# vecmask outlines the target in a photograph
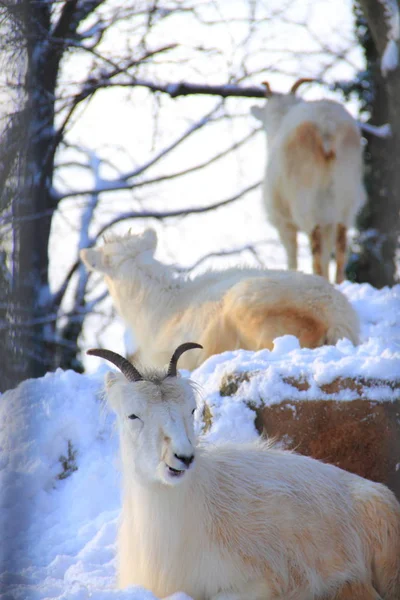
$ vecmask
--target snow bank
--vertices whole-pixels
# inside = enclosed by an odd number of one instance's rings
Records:
[[[95,375],[83,375],[59,370],[40,379],[27,381],[0,397],[0,524],[2,535],[0,562],[0,587],[2,600],[87,600],[155,600],[150,592],[136,586],[124,591],[115,591],[115,541],[120,503],[117,437],[113,428],[114,418],[103,408],[102,383],[107,368],[105,364]],[[263,398],[274,404],[286,392],[284,378],[300,377],[310,382],[309,390],[298,391],[298,397],[312,399],[318,385],[333,381],[337,376],[392,379],[400,376],[400,287],[378,291],[367,285],[353,285],[346,283],[340,286],[360,314],[363,344],[356,348],[342,340],[335,346],[314,350],[300,349],[295,338],[287,336],[277,339],[273,352],[263,350],[257,353],[238,351],[212,357],[191,375],[203,388],[201,403],[212,409],[212,425],[205,437],[214,443],[225,439],[243,441],[255,439],[254,413],[242,398]],[[221,395],[221,380],[232,372],[253,374],[242,382],[233,398]],[[398,391],[384,385],[381,390],[386,399],[398,397]],[[189,600],[184,594],[175,594],[170,600]],[[197,415],[198,430],[202,428],[202,410]]]

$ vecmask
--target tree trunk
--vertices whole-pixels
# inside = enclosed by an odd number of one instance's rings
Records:
[[[390,123],[392,134],[390,138],[380,138],[366,134],[368,144],[366,150],[368,202],[358,218],[360,233],[357,242],[358,247],[349,264],[348,271],[349,278],[359,282],[368,282],[378,288],[388,285],[393,285],[396,281],[396,255],[400,225],[400,66],[383,76],[381,72],[381,59],[388,40],[388,29],[382,4],[377,0],[358,0],[371,33],[376,52],[374,57],[367,56],[367,68],[372,71],[374,94],[370,104],[371,116],[371,123],[378,125]]]
[[[83,369],[76,358],[78,337],[81,331],[83,318],[76,319],[73,314],[61,332],[57,331],[57,319],[63,295],[52,297],[49,290],[49,259],[48,252],[52,218],[59,200],[53,191],[54,155],[63,133],[55,132],[55,104],[60,61],[73,40],[79,40],[77,30],[81,23],[106,0],[69,0],[59,3],[59,10],[55,11],[55,0],[16,0],[3,8],[12,41],[9,52],[18,67],[23,109],[16,110],[9,117],[9,122],[0,144],[0,211],[11,212],[12,239],[1,240],[1,248],[5,255],[12,257],[6,261],[0,252],[0,344],[4,358],[1,366],[0,391],[13,387],[24,379],[41,376],[57,367]],[[11,152],[9,140],[14,142]],[[68,339],[62,339],[63,333]]]
[[[50,4],[44,2],[36,3],[26,1],[23,6],[23,17],[22,32],[25,36],[26,52],[25,80],[24,91],[26,100],[19,132],[20,136],[19,160],[21,167],[19,175],[20,179],[12,204],[13,231],[12,284],[12,305],[13,318],[9,320],[12,361],[17,361],[17,367],[13,363],[9,377],[8,386],[28,377],[39,377],[54,367],[51,341],[54,337],[54,323],[49,322],[48,305],[49,296],[48,279],[48,246],[52,214],[55,204],[52,194],[52,181],[54,162],[53,144],[54,136],[54,103],[58,64],[48,58],[51,52],[50,35]]]

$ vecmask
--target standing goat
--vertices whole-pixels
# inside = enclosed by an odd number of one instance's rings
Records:
[[[189,380],[177,378],[177,361],[182,353],[200,345],[186,342],[176,349],[166,372],[155,372],[143,375],[126,359],[109,350],[91,350],[87,353],[110,360],[124,375],[107,373],[106,382],[109,403],[117,415],[123,470],[123,504],[118,543],[118,584],[120,588],[134,584],[146,587],[161,598],[181,590],[196,600],[400,600],[400,506],[388,488],[314,459],[273,448],[264,441],[254,444],[196,445],[192,415],[196,408],[195,387]]]
[[[267,102],[265,108],[252,106],[252,115],[263,122],[268,142],[268,158],[264,183],[264,201],[269,219],[277,229],[282,243],[286,250],[289,269],[297,270],[297,231],[303,231],[309,236],[313,262],[313,272],[328,278],[329,261],[334,245],[336,257],[336,283],[343,281],[345,265],[348,228],[353,225],[355,217],[366,197],[362,180],[363,176],[361,138],[357,123],[342,105],[330,100],[306,101],[294,95],[300,84],[311,80],[303,78],[294,83],[289,94],[272,93],[269,85],[265,82]]]
[[[81,250],[81,257],[88,268],[102,272],[117,309],[122,317],[132,329],[138,345],[138,354],[134,356],[145,363],[162,368],[182,339],[198,339],[204,348],[203,352],[184,360],[184,368],[193,369],[211,355],[240,348],[254,350],[273,347],[273,339],[286,334],[296,335],[302,347],[316,347],[326,343],[335,344],[341,337],[347,337],[354,343],[358,342],[358,318],[346,297],[329,283],[320,277],[287,271],[235,268],[220,272],[211,271],[190,280],[175,272],[172,268],[157,261],[154,257],[157,240],[155,232],[149,228],[141,234],[118,237],[99,248]]]

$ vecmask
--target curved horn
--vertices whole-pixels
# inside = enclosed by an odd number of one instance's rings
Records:
[[[167,376],[177,376],[177,362],[181,355],[188,350],[196,348],[201,348],[202,350],[203,346],[197,343],[188,342],[180,345],[176,349],[170,361],[167,373]]]
[[[135,382],[143,380],[142,376],[136,368],[126,359],[120,355],[112,351],[104,349],[90,349],[85,354],[97,356],[105,359],[109,361],[117,367],[125,376],[130,382]]]
[[[291,94],[295,94],[298,88],[304,83],[314,82],[316,80],[313,78],[300,78],[294,83],[290,89],[289,93]]]
[[[270,85],[267,81],[263,81],[262,84],[265,88],[265,95],[267,98],[273,95],[273,93],[271,89]]]

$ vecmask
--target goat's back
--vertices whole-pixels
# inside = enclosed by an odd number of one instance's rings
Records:
[[[280,125],[279,134],[282,140],[287,138],[293,130],[304,122],[309,122],[315,124],[322,135],[335,135],[339,128],[346,125],[353,130],[355,139],[360,140],[360,133],[356,122],[344,106],[337,102],[329,100],[318,100],[314,101],[304,101],[294,105],[282,120]]]
[[[303,456],[250,445],[245,447],[228,444],[222,447],[208,449],[210,466],[204,460],[202,467],[207,469],[207,478],[214,522],[212,534],[219,545],[232,544],[228,552],[237,553],[255,569],[269,568],[263,564],[263,557],[276,566],[283,579],[278,583],[284,589],[303,586],[314,589],[315,597],[326,592],[326,582],[331,579],[333,585],[339,585],[347,580],[374,580],[383,597],[394,600],[399,591],[400,563],[400,516],[399,505],[390,491],[385,486],[368,481],[330,465]],[[313,579],[306,581],[314,573],[323,573],[324,582]],[[299,572],[294,574],[288,563],[301,565]]]
[[[286,213],[300,229],[310,234],[315,224],[326,225],[340,222],[347,226],[351,225],[356,212],[365,200],[365,193],[362,182],[362,165],[361,136],[356,122],[342,105],[334,101],[323,100],[311,102],[302,102],[294,106],[282,121],[279,131],[269,151],[266,181],[266,201],[273,223],[275,212],[282,217]]]
[[[315,347],[325,343],[334,344],[345,336],[355,344],[359,342],[359,326],[357,314],[345,296],[324,279],[318,276],[290,271],[259,269],[232,269],[225,272],[207,273],[194,279],[180,294],[173,312],[160,326],[147,343],[142,361],[163,366],[174,349],[183,339],[196,339],[205,347],[201,353],[184,355],[180,361],[183,368],[194,369],[211,355],[240,348],[255,350],[273,347],[273,339],[284,334],[296,335],[303,347]]]
[[[260,273],[265,276],[244,278],[230,289],[224,297],[224,313],[239,326],[241,322],[246,324],[246,329],[250,334],[250,328],[254,324],[254,332],[260,335],[267,319],[276,325],[277,329],[271,340],[285,332],[298,336],[302,346],[315,347],[324,343],[335,344],[340,338],[347,338],[355,344],[359,343],[359,322],[357,314],[346,297],[326,280],[318,276],[291,271],[271,270]],[[301,339],[300,331],[291,330],[280,321],[286,318],[292,318],[312,334],[312,340]]]

